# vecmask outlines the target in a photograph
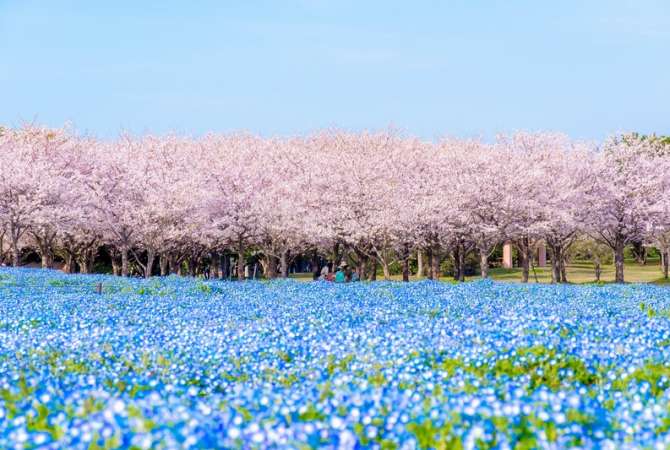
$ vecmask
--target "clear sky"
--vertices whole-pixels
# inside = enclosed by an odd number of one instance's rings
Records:
[[[518,129],[563,131],[576,138],[599,139],[615,131],[632,130],[670,134],[670,0],[452,1],[277,0],[271,1],[60,1],[0,0],[0,123],[15,125],[30,121],[57,126],[69,120],[80,130],[108,138],[121,131],[199,134],[208,131],[248,130],[266,135],[298,134],[325,127],[355,129],[393,127],[421,137],[492,135]]]

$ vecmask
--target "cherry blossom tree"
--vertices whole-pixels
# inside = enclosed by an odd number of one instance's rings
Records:
[[[547,242],[552,252],[552,281],[557,282],[566,281],[565,266],[565,254],[579,231],[580,218],[584,211],[583,192],[588,173],[583,172],[588,166],[589,156],[586,144],[574,143],[564,134],[518,132],[511,135],[500,135],[496,144],[501,150],[501,172],[507,173],[508,177],[500,176],[506,183],[498,182],[495,189],[506,190],[503,196],[505,200],[499,204],[498,214],[507,224],[506,237],[512,240],[518,249],[522,268],[522,282],[528,282],[532,251],[542,239]]]
[[[26,125],[21,128],[13,130],[3,130],[0,137],[0,222],[9,242],[12,265],[19,266],[20,244],[27,233],[34,239],[37,249],[41,256],[43,267],[50,267],[53,256],[53,248],[57,229],[62,224],[65,209],[68,203],[67,180],[71,175],[70,157],[73,153],[71,146],[76,144],[76,139],[65,129],[52,129],[39,127],[32,125]]]
[[[464,280],[466,255],[475,250],[479,253],[481,277],[488,277],[489,257],[500,243],[512,241],[518,249],[522,268],[522,281],[528,281],[531,253],[538,242],[546,242],[552,253],[552,280],[566,282],[566,262],[571,244],[584,231],[598,237],[616,252],[617,281],[623,281],[623,247],[636,243],[658,246],[667,269],[670,222],[666,192],[670,189],[668,153],[659,139],[630,135],[609,139],[599,153],[589,144],[573,141],[561,134],[520,132],[499,136],[492,145],[476,139],[447,139],[435,144],[404,136],[395,130],[373,132],[321,131],[305,137],[268,138],[242,133],[192,137],[123,135],[110,142],[78,136],[70,128],[52,129],[29,125],[0,132],[0,260],[8,253],[16,265],[25,246],[42,256],[42,265],[49,268],[55,256],[63,259],[67,271],[91,272],[98,252],[111,255],[113,272],[128,276],[133,271],[151,277],[158,260],[160,274],[188,272],[192,275],[202,274],[208,264],[217,275],[228,276],[231,255],[235,257],[239,279],[243,279],[248,259],[260,260],[266,277],[287,276],[292,259],[308,257],[316,274],[322,257],[337,265],[341,262],[353,263],[361,278],[375,279],[378,265],[389,279],[392,265],[400,263],[403,281],[409,280],[412,255],[426,255],[429,278],[439,278],[441,258],[452,255],[455,280]]]
[[[619,137],[612,137],[605,142],[598,157],[593,163],[595,174],[593,185],[588,197],[588,214],[585,214],[585,220],[591,231],[614,251],[615,275],[615,282],[624,282],[624,247],[635,240],[641,240],[653,230],[662,227],[667,221],[663,192],[668,192],[667,173],[668,167],[664,160],[654,157],[650,142],[642,139],[626,139]]]

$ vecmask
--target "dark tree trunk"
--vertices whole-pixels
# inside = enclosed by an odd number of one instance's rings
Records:
[[[601,273],[602,273],[600,260],[598,259],[594,261],[595,273],[596,282],[600,282],[601,278]]]
[[[230,271],[231,267],[230,260],[230,255],[226,254],[220,256],[221,272],[221,278],[226,279],[230,279]]]
[[[551,282],[554,283],[561,283],[561,268],[562,254],[560,246],[551,244],[549,245],[551,252],[552,279]]]
[[[465,260],[466,254],[465,247],[461,244],[459,244],[460,248],[459,252],[458,267],[459,276],[458,281],[461,282],[465,282]]]
[[[409,264],[410,252],[409,247],[406,243],[403,247],[402,264],[402,281],[405,282],[409,282],[409,277],[410,273]]]
[[[311,264],[312,274],[313,280],[317,280],[319,278],[320,274],[319,260],[318,256],[318,252],[315,248],[311,253]]]
[[[365,280],[367,275],[366,273],[368,256],[359,248],[353,248],[356,255],[357,259],[356,271],[360,280]]]
[[[523,237],[518,244],[519,254],[520,261],[522,269],[522,282],[527,283],[529,279],[530,268],[530,264],[532,256],[530,244],[530,241],[528,237]]]
[[[662,254],[662,263],[663,269],[662,268],[664,280],[669,278],[670,254],[670,250],[666,250]]]
[[[333,270],[334,272],[335,268],[339,266],[340,262],[340,244],[336,242],[333,246],[332,255],[333,266]]]
[[[289,274],[289,263],[290,251],[288,250],[283,250],[280,256],[280,265],[281,277],[284,278],[288,278]]]
[[[459,281],[461,277],[461,272],[460,274],[461,268],[460,264],[461,252],[461,245],[455,245],[452,252],[453,256],[453,267],[454,269],[453,278],[455,281]]]
[[[176,275],[181,275],[181,259],[178,259],[175,255],[171,254],[168,254],[168,258],[169,272]]]
[[[428,247],[426,251],[427,260],[428,266],[428,271],[427,278],[432,281],[435,277],[435,276],[433,268],[433,251],[432,247]]]
[[[423,278],[425,275],[425,270],[423,262],[423,252],[420,248],[417,252],[417,278]]]
[[[431,270],[433,275],[433,279],[438,280],[439,280],[441,274],[440,273],[440,253],[439,249],[436,245],[432,251],[431,266]]]
[[[402,264],[402,281],[405,282],[409,282],[409,276],[410,272],[409,267],[409,260],[407,259],[403,259]]]
[[[264,269],[266,270],[265,276],[269,279],[273,279],[277,277],[277,261],[275,255],[267,255],[265,259],[265,265]]]
[[[376,281],[377,279],[377,273],[378,263],[376,259],[377,258],[371,258],[371,265],[370,278],[369,276],[370,281]]]
[[[221,266],[220,262],[221,260],[218,254],[219,253],[212,253],[210,263],[210,269],[211,277],[213,278],[217,278],[217,279],[221,277],[220,272]]]
[[[244,253],[245,253],[244,245],[240,241],[238,248],[237,272],[239,282],[245,280],[245,271],[244,273],[245,265],[245,257]]]
[[[624,247],[625,249],[624,240],[624,236],[619,233],[615,237],[614,260],[615,258],[615,283],[624,283]]]
[[[560,267],[561,283],[566,283],[568,282],[567,277],[566,267],[567,265],[565,259],[562,259]]]
[[[188,266],[189,274],[191,277],[195,277],[197,274],[197,259],[192,255],[188,257],[187,262]]]
[[[647,261],[647,251],[642,242],[640,241],[634,241],[632,244],[632,252],[635,259],[638,264],[645,265]]]
[[[357,272],[359,277],[359,280],[366,280],[368,276],[367,271],[367,263],[368,261],[366,257],[362,257],[359,262],[359,264],[357,268]]]

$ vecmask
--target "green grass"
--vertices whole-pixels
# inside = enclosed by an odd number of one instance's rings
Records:
[[[658,260],[651,260],[645,265],[640,265],[633,261],[627,261],[624,270],[624,277],[627,282],[651,283],[670,286],[670,279],[663,279]],[[567,276],[568,282],[577,284],[594,283],[595,279],[593,264],[585,261],[576,261],[567,266]],[[505,269],[501,268],[491,268],[489,277],[494,280],[508,282],[520,282],[522,272],[520,268]],[[535,273],[531,269],[529,282],[536,282],[535,275],[537,275],[537,281],[541,283],[551,283],[551,266],[535,268]],[[601,282],[609,283],[614,281],[614,265],[602,265]],[[312,273],[297,273],[290,276],[293,278],[304,281],[312,281]],[[479,276],[466,277],[466,281],[479,280]],[[441,277],[440,281],[453,281],[452,277]],[[391,280],[401,280],[401,275],[392,275]],[[382,280],[384,275],[378,274],[378,280]],[[417,280],[417,277],[411,277],[412,280]]]
[[[650,261],[645,265],[641,265],[631,261],[625,264],[624,271],[624,277],[627,282],[656,283],[663,284],[668,282],[663,279],[659,264],[655,261]],[[595,282],[595,276],[593,264],[589,262],[577,261],[570,264],[567,268],[567,276],[568,282],[579,284]],[[496,280],[503,281],[521,281],[521,268],[508,269],[496,268],[491,270],[491,277]],[[547,283],[551,282],[551,267],[544,267],[542,268],[536,268],[537,280],[542,283]],[[601,282],[613,282],[615,271],[613,265],[605,265],[602,267]],[[530,281],[535,283],[535,277],[531,269]]]

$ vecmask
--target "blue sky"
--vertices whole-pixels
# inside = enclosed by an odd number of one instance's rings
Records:
[[[300,134],[321,128],[378,129],[390,126],[429,139],[445,135],[490,137],[498,132],[520,129],[563,131],[576,138],[600,139],[612,132],[627,130],[670,134],[670,4],[667,0],[537,1],[338,1],[320,0],[252,1],[58,1],[0,0],[0,123],[14,126],[28,120],[56,126],[70,120],[81,131],[109,138],[123,129],[138,132],[201,134],[207,131],[247,130],[268,135]]]

